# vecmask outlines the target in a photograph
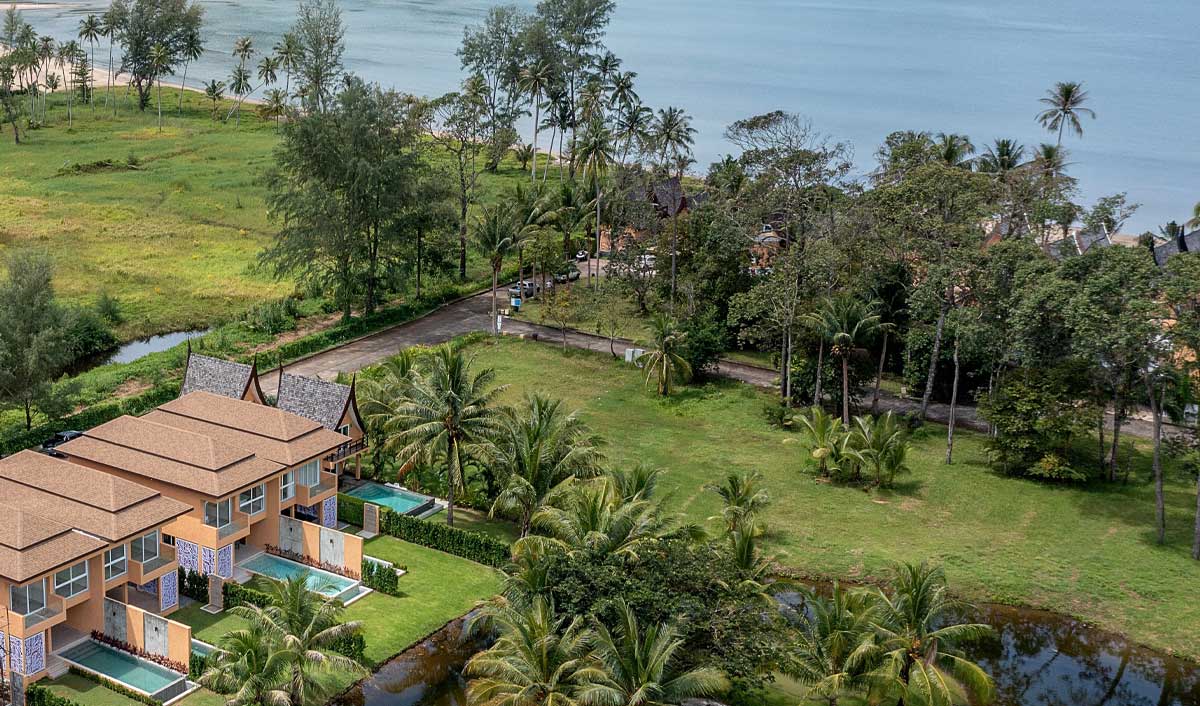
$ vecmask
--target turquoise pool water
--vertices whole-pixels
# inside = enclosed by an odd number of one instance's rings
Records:
[[[351,579],[315,569],[274,555],[262,553],[238,565],[248,571],[281,581],[297,577],[304,577],[308,590],[330,597],[337,597],[357,587],[358,582]]]
[[[89,640],[74,646],[59,655],[64,659],[142,692],[153,695],[184,679],[183,675],[94,641]]]
[[[347,494],[378,505],[385,506],[401,514],[408,514],[427,504],[431,499],[427,496],[375,483],[366,483],[347,492]]]

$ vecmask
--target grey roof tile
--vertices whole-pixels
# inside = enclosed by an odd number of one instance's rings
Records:
[[[190,352],[180,396],[186,395],[191,392],[202,391],[237,399],[242,398],[252,381],[254,374],[254,366],[220,359]]]
[[[283,373],[280,380],[276,406],[281,409],[317,422],[329,429],[336,430],[351,400],[352,388],[346,385],[300,376]]]

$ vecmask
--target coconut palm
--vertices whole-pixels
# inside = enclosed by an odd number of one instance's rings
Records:
[[[579,706],[582,689],[602,676],[602,671],[591,661],[589,645],[591,636],[582,617],[558,617],[546,599],[538,597],[525,609],[502,604],[492,609],[490,617],[500,636],[492,647],[473,656],[466,665],[465,673],[472,678],[468,690],[470,703],[485,706]]]
[[[264,96],[263,103],[259,106],[257,111],[262,119],[273,120],[278,123],[283,116],[287,114],[289,106],[285,92],[283,90],[274,88],[267,91]]]
[[[683,333],[677,330],[675,322],[662,314],[656,314],[651,321],[653,349],[638,358],[638,364],[643,366],[646,371],[646,384],[653,378],[656,382],[658,394],[662,396],[669,396],[676,382],[686,382],[692,377],[691,365],[677,352],[684,337]]]
[[[650,500],[654,498],[659,478],[662,474],[662,469],[643,463],[638,463],[628,467],[610,468],[605,472],[605,478],[612,488],[615,495],[625,502],[640,500]]]
[[[979,171],[1004,177],[1011,171],[1017,168],[1023,163],[1026,148],[1015,140],[1003,138],[995,141],[993,145],[988,146],[985,152],[978,160]]]
[[[531,184],[536,183],[537,165],[537,149],[540,124],[540,113],[542,105],[542,95],[553,80],[554,76],[553,66],[546,62],[540,62],[521,69],[519,80],[519,89],[531,95],[531,102],[534,107],[533,134],[533,165],[531,169]]]
[[[252,89],[250,72],[246,68],[246,63],[254,53],[252,38],[245,36],[236,38],[233,49],[233,55],[238,59],[238,63],[232,72],[229,87],[238,98],[230,112],[237,111],[237,118],[235,122],[235,127],[240,126],[240,109],[244,96],[249,94]]]
[[[530,535],[518,541],[518,545],[527,544],[565,552],[570,555],[589,553],[619,556],[635,561],[643,547],[673,533],[672,525],[662,514],[656,502],[640,498],[625,500],[614,490],[614,486],[602,478],[590,482],[576,483],[556,498],[556,506],[545,505],[533,515],[531,525],[537,535]],[[683,531],[694,532],[689,526]]]
[[[659,110],[650,131],[652,142],[659,157],[659,164],[667,165],[677,155],[691,153],[696,131],[691,125],[691,117],[682,109],[675,106]]]
[[[1084,136],[1080,116],[1087,116],[1095,120],[1096,113],[1085,105],[1089,99],[1089,95],[1081,82],[1057,82],[1053,88],[1048,90],[1040,102],[1048,107],[1036,116],[1038,121],[1048,132],[1057,132],[1057,144],[1061,145],[1064,130],[1069,129],[1079,137]]]
[[[266,608],[247,604],[233,608],[232,612],[262,630],[282,657],[285,674],[283,687],[292,706],[302,706],[325,694],[329,686],[327,675],[337,673],[365,675],[367,670],[351,659],[334,651],[334,645],[362,630],[361,621],[342,621],[344,608],[340,602],[310,590],[305,576],[296,576],[283,581],[273,581],[267,591],[271,602]]]
[[[281,60],[278,56],[266,55],[261,58],[257,68],[257,76],[260,82],[260,87],[272,85],[277,82],[277,74]]]
[[[896,474],[908,471],[906,460],[909,448],[906,429],[902,426],[892,412],[888,410],[885,414],[875,417],[856,417],[845,450],[849,454],[862,466],[871,471],[877,484],[885,487],[891,485]]]
[[[536,156],[536,150],[532,144],[518,144],[513,148],[514,156],[521,165],[522,169],[527,169]],[[536,170],[536,165],[534,165],[533,170]]]
[[[286,667],[293,655],[285,650],[277,650],[263,627],[256,623],[246,628],[230,631],[219,641],[217,650],[210,655],[208,666],[198,680],[201,685],[226,697],[225,706],[284,706],[290,703],[288,693],[283,687],[288,677]]]
[[[443,344],[430,354],[415,373],[406,397],[385,409],[368,416],[371,423],[377,424],[384,439],[385,450],[396,455],[401,466],[440,458],[444,464],[447,487],[447,524],[453,526],[455,493],[464,487],[463,464],[470,445],[483,443],[497,430],[499,413],[494,406],[497,396],[505,388],[494,386],[495,370],[488,368],[475,373],[472,369],[474,358],[467,358],[459,345]]]
[[[769,494],[761,487],[762,477],[760,473],[746,473],[730,472],[721,484],[712,483],[705,485],[705,489],[721,498],[722,504],[721,518],[725,523],[727,531],[732,532],[752,526],[760,513],[770,502]]]
[[[610,94],[609,105],[610,109],[623,111],[640,102],[640,98],[635,89],[635,81],[637,77],[637,72],[630,71],[614,73],[608,88]]]
[[[617,137],[623,143],[620,161],[624,165],[632,148],[637,144],[639,151],[652,142],[651,129],[653,123],[654,115],[651,109],[636,101],[622,109],[617,122]]]
[[[576,414],[565,410],[560,400],[553,400],[535,393],[526,397],[524,405],[506,410],[499,431],[488,445],[488,455],[495,469],[502,475],[502,488],[492,505],[491,512],[506,511],[516,513],[521,538],[529,533],[533,515],[554,495],[561,492],[572,479],[592,477],[598,473],[601,458],[597,446],[599,441]]]
[[[177,113],[181,115],[183,98],[186,85],[187,75],[188,69],[191,62],[200,58],[203,54],[204,49],[201,37],[198,32],[192,31],[185,36],[180,55],[184,62],[182,78],[180,85]]]
[[[971,694],[979,704],[990,701],[994,692],[992,680],[977,664],[965,658],[959,650],[962,645],[992,635],[990,625],[953,622],[953,612],[960,606],[949,594],[944,573],[941,568],[922,563],[900,565],[894,568],[888,592],[876,589],[876,613],[872,621],[877,643],[871,658],[879,660],[880,665],[875,674],[898,701],[899,706],[916,703],[931,706],[948,706],[957,702],[959,693]]]
[[[1067,150],[1060,145],[1041,143],[1034,153],[1034,160],[1045,175],[1053,177],[1062,173],[1067,165]]]
[[[675,627],[669,624],[641,626],[635,613],[623,599],[615,601],[616,625],[610,630],[602,621],[594,620],[594,652],[603,668],[603,675],[593,683],[583,687],[580,701],[595,706],[663,706],[680,703],[686,699],[714,696],[724,692],[729,686],[721,671],[708,667],[680,670],[679,664],[684,656],[681,651],[685,642]]]
[[[849,404],[850,400],[849,375],[849,357],[882,327],[881,320],[874,303],[866,303],[851,295],[843,293],[825,300],[817,312],[806,317],[819,330],[823,341],[829,342],[831,356],[840,360],[842,376],[842,422],[847,426],[850,422]]]
[[[212,103],[211,119],[216,120],[218,113],[218,105],[224,96],[225,82],[214,80],[210,80],[204,89],[205,95]]]
[[[594,227],[594,247],[591,252],[598,254],[600,243],[602,182],[610,167],[615,161],[614,146],[612,134],[600,118],[594,118],[589,123],[575,154],[575,158],[584,162],[586,166],[585,175],[590,176],[594,185],[595,193],[594,206],[595,210]],[[596,271],[596,285],[598,286],[599,272]]]
[[[816,462],[818,471],[822,477],[827,477],[832,469],[836,471],[845,430],[840,420],[826,412],[820,406],[812,406],[807,413],[797,417],[805,444],[809,450],[811,458]]]
[[[151,47],[150,57],[153,75],[157,85],[157,128],[160,133],[162,130],[162,114],[161,93],[162,87],[161,76],[169,67],[171,59],[170,53],[163,44],[159,43]]]
[[[940,160],[950,166],[968,168],[973,164],[972,156],[977,150],[967,135],[939,133],[936,139],[935,146],[936,152]]]
[[[476,247],[488,261],[491,271],[491,325],[494,335],[499,336],[499,329],[497,319],[497,291],[499,283],[499,276],[505,258],[512,252],[514,235],[522,228],[515,210],[510,202],[502,201],[491,207],[483,207],[480,215],[476,220],[474,236]]]
[[[810,589],[802,592],[806,610],[800,624],[798,645],[785,671],[790,676],[809,687],[809,696],[822,699],[830,706],[836,706],[841,697],[859,694],[871,684],[872,658],[876,656],[873,621],[876,617],[874,601],[866,592],[845,590],[836,581],[828,598]]]
[[[101,20],[94,14],[89,14],[79,22],[78,38],[82,41],[86,41],[89,45],[90,55],[89,66],[94,67],[94,52],[95,44],[102,35]],[[89,71],[88,96],[94,114],[94,99],[93,101],[92,78],[93,72]]]
[[[111,97],[113,82],[115,77],[113,69],[113,47],[116,43],[117,36],[121,26],[121,8],[114,1],[102,15],[100,21],[101,35],[108,40],[108,70],[106,80],[107,86],[105,107],[107,107]],[[113,101],[114,115],[116,114],[116,105]]]
[[[290,75],[297,65],[302,53],[296,36],[289,31],[283,35],[281,42],[274,46],[273,50],[285,73],[285,84],[284,93],[286,99],[290,100]]]

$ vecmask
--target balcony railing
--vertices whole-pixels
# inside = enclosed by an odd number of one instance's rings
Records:
[[[205,524],[202,519],[192,515],[181,516],[163,528],[165,533],[208,547],[217,548],[249,534],[249,518],[245,513],[235,510],[232,514],[230,523],[220,528],[215,527]]]
[[[27,637],[36,630],[46,629],[46,623],[54,619],[55,624],[65,618],[65,600],[56,594],[50,593],[46,597],[47,603],[44,608],[26,615],[18,615],[14,613],[10,613],[11,628],[14,635],[18,636]]]
[[[297,502],[302,505],[309,506],[321,501],[336,491],[337,485],[337,474],[321,470],[318,484],[311,486],[300,485],[297,489]]]
[[[336,450],[325,457],[324,461],[328,463],[335,463],[366,450],[367,446],[367,440],[365,436],[358,439],[351,440],[339,446]]]
[[[144,561],[129,560],[129,580],[139,584],[147,583],[165,573],[161,569],[174,565],[176,560],[175,548],[171,546],[160,543],[158,556]]]

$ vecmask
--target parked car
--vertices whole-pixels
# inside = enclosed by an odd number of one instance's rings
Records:
[[[64,459],[65,455],[55,450],[57,446],[65,443],[83,435],[81,431],[70,430],[56,433],[51,437],[42,443],[41,448],[48,455]]]
[[[579,250],[576,255],[576,260],[580,262],[584,262],[589,260],[589,254],[587,250]]]
[[[572,267],[573,268],[555,275],[554,282],[558,284],[564,284],[575,281],[580,279],[581,275],[580,271],[576,268]]]

